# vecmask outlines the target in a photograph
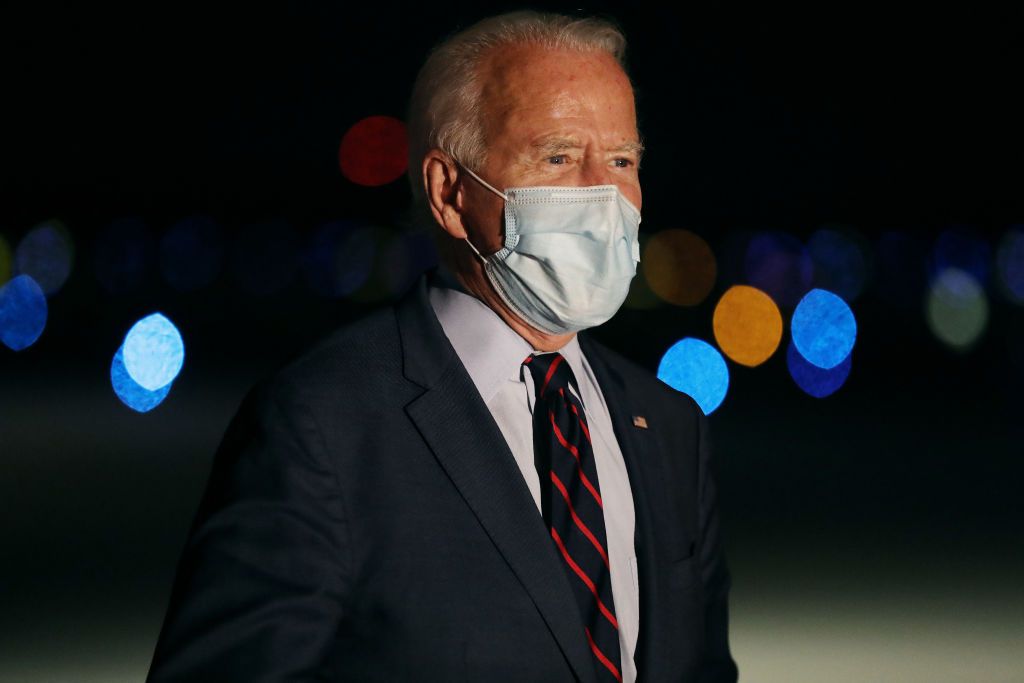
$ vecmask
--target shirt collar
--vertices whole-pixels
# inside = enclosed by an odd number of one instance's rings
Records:
[[[443,329],[485,403],[489,403],[503,383],[509,380],[520,381],[520,368],[524,359],[537,351],[516,332],[495,312],[480,300],[462,290],[451,287],[451,280],[446,277],[433,277],[429,284],[429,300]],[[584,371],[578,337],[574,334],[570,341],[558,351],[565,357],[578,381],[582,381]]]

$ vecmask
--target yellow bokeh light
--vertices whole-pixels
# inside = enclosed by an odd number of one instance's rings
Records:
[[[648,240],[642,254],[643,274],[651,290],[664,301],[680,306],[694,306],[704,301],[714,286],[717,273],[717,264],[713,253],[706,241],[691,231],[680,229],[667,229],[657,233]]]
[[[782,336],[783,322],[779,308],[769,295],[759,289],[746,285],[734,285],[727,290],[718,301],[713,314],[713,332],[720,349],[733,361],[751,367],[757,366],[769,358],[778,347]]]
[[[978,340],[988,324],[989,308],[984,289],[972,274],[959,268],[949,267],[939,273],[930,284],[925,304],[926,320],[929,327],[940,340],[956,350],[963,351],[971,349]]]
[[[8,244],[2,235],[0,235],[0,285],[2,285],[10,279],[11,275],[11,250]]]

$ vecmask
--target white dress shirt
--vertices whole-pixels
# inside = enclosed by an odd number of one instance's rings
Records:
[[[482,301],[453,287],[458,287],[442,273],[429,289],[430,303],[446,334],[505,438],[541,514],[541,485],[534,459],[532,412],[535,394],[531,372],[521,372],[522,361],[535,350]],[[634,544],[635,515],[629,479],[621,451],[614,434],[606,403],[591,369],[580,348],[578,338],[574,336],[560,351],[576,377],[590,430],[604,512],[615,614],[619,624],[621,671],[624,683],[634,683],[636,678],[634,656],[639,626],[639,581]]]

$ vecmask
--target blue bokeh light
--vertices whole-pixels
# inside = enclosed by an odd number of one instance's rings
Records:
[[[184,346],[181,336],[175,325],[161,313],[154,313],[136,322],[125,336],[123,347],[124,365],[130,377],[145,390],[154,391],[173,381],[183,366]]]
[[[64,226],[57,221],[46,221],[36,226],[23,237],[18,246],[15,255],[16,272],[31,276],[47,296],[53,295],[64,285],[72,269],[73,253],[70,236]]]
[[[155,269],[156,253],[156,243],[146,224],[141,219],[134,217],[118,219],[109,225],[98,235],[94,248],[96,277],[107,292],[117,295],[138,293],[142,288],[148,285]]]
[[[875,277],[873,283],[879,300],[887,305],[902,309],[916,309],[927,290],[929,280],[927,266],[928,245],[922,238],[910,233],[890,230],[882,233],[879,238],[875,252],[877,256]]]
[[[725,360],[718,350],[703,340],[687,337],[673,344],[662,357],[657,372],[657,378],[677,390],[688,394],[696,400],[705,414],[711,414],[723,401],[728,390],[729,374]]]
[[[407,291],[422,271],[438,264],[438,256],[434,242],[428,233],[422,230],[398,232],[383,248],[382,258],[385,268],[384,272],[386,285],[393,295],[399,295]]]
[[[332,221],[322,225],[315,231],[309,244],[303,253],[304,276],[309,287],[317,293],[328,298],[336,298],[350,295],[365,284],[373,268],[376,251],[376,245],[372,228],[348,221]]]
[[[217,223],[207,216],[198,215],[185,218],[176,223],[160,240],[159,257],[161,271],[165,280],[175,289],[182,292],[196,291],[212,284],[222,268],[226,249],[223,236]]]
[[[296,236],[291,226],[283,220],[278,219],[247,226],[236,235],[230,254],[231,267],[235,280],[244,291],[259,296],[268,296],[278,294],[292,284],[298,272],[299,258]]]
[[[866,251],[859,236],[851,231],[823,228],[811,235],[807,243],[807,247],[814,265],[813,286],[835,292],[847,301],[854,301],[863,291],[867,276],[867,264]]]
[[[35,343],[42,333],[46,325],[48,310],[46,295],[38,283],[28,275],[22,274],[14,277],[0,288],[0,341],[13,350],[20,351]]]
[[[992,250],[988,242],[974,230],[965,226],[959,226],[945,230],[938,235],[933,246],[929,263],[929,276],[934,279],[940,273],[950,268],[957,268],[970,274],[983,288],[988,282],[992,259]]]
[[[810,253],[796,237],[780,231],[764,231],[754,236],[747,245],[745,256],[744,267],[747,283],[767,293],[774,301],[783,306],[793,306],[812,285],[814,266]]]
[[[837,391],[845,382],[849,375],[852,363],[852,353],[836,366],[828,369],[824,369],[810,363],[800,354],[795,345],[791,340],[787,348],[786,359],[789,373],[799,388],[809,395],[816,398],[823,398]]]
[[[1000,242],[997,252],[997,265],[998,281],[1004,294],[1008,300],[1017,305],[1024,305],[1024,226],[1015,226],[1007,231]]]
[[[851,309],[841,297],[827,290],[815,288],[806,294],[797,305],[793,313],[791,324],[792,337],[798,351],[809,362],[823,369],[829,369],[839,364],[850,354],[856,339],[856,321]]]
[[[168,383],[154,391],[147,390],[134,381],[124,365],[123,345],[117,351],[114,356],[111,367],[111,383],[117,397],[130,408],[139,412],[147,412],[161,403],[168,394],[173,383]]]

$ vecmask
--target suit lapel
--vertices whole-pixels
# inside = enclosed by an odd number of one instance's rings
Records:
[[[658,424],[641,429],[634,425],[633,417],[651,415],[644,407],[643,399],[635,394],[608,361],[605,351],[585,333],[577,335],[582,349],[594,373],[605,399],[630,480],[636,521],[635,544],[637,554],[640,589],[640,625],[635,657],[638,681],[668,680],[672,672],[661,670],[662,663],[671,660],[668,655],[671,651],[669,616],[661,607],[663,600],[659,593],[664,580],[663,563],[659,557],[661,548],[675,547],[666,535],[671,532],[664,526],[664,521],[672,518],[661,461],[660,444],[656,432]]]
[[[428,302],[425,278],[421,278],[413,290],[396,308],[406,378],[425,389],[421,395],[406,406],[406,412],[439,462],[532,599],[580,681],[597,683],[593,660],[586,641],[572,589],[535,502],[500,431],[442,329]]]

